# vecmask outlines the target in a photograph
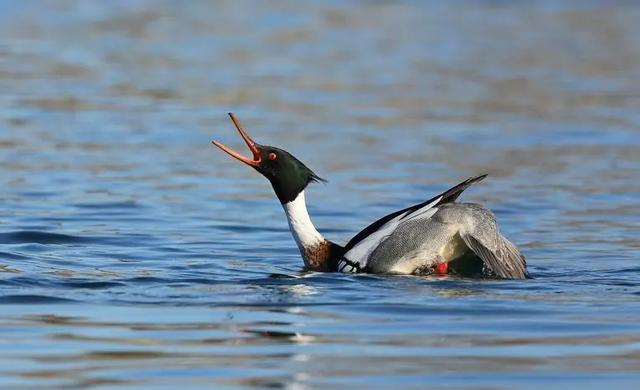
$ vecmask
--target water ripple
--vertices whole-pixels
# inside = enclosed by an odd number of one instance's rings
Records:
[[[73,1],[0,2],[0,99],[0,388],[338,388],[537,389],[542,387],[593,389],[637,388],[640,381],[639,152],[640,5],[633,2],[476,2],[468,8],[457,2],[221,2]],[[310,185],[306,193],[312,219],[325,236],[342,244],[377,217],[422,200],[473,174],[489,173],[487,180],[463,193],[462,200],[483,203],[495,211],[503,233],[524,249],[534,279],[519,281],[474,280],[451,277],[349,275],[306,272],[272,187],[258,173],[210,147],[213,138],[249,153],[224,114],[234,111],[257,142],[285,148],[330,182]]]
[[[0,304],[45,304],[68,303],[76,302],[75,300],[57,297],[41,295],[2,295],[0,298]]]

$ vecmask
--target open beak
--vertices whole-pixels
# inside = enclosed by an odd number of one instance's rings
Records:
[[[229,115],[236,128],[244,140],[251,151],[253,155],[253,159],[244,156],[240,154],[232,149],[217,141],[212,141],[213,144],[222,150],[236,159],[249,165],[255,167],[259,166],[261,159],[259,147],[249,136],[243,129],[233,113],[229,113]]]

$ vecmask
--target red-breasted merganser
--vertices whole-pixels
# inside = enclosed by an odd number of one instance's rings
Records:
[[[428,200],[392,213],[372,223],[354,237],[344,247],[326,239],[317,231],[308,214],[305,199],[305,190],[309,183],[323,180],[294,156],[284,150],[275,147],[257,144],[249,137],[233,114],[228,114],[253,155],[250,159],[216,141],[212,143],[236,159],[252,167],[268,179],[283,207],[293,236],[300,250],[306,269],[316,271],[328,271],[426,275],[431,274],[456,274],[462,276],[475,276],[519,279],[528,277],[525,259],[516,246],[500,234],[494,214],[483,206],[471,203],[454,203],[460,194],[472,184],[484,179],[486,175],[471,178]]]

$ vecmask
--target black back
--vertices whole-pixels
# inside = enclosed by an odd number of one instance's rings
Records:
[[[369,225],[353,237],[344,247],[345,253],[355,246],[358,243],[368,236],[382,227],[386,222],[403,213],[409,211],[414,211],[429,204],[441,196],[442,198],[435,206],[454,202],[460,195],[464,191],[471,185],[484,179],[488,175],[484,174],[476,177],[470,178],[440,194],[435,196],[430,199],[423,202],[392,213],[383,217]]]

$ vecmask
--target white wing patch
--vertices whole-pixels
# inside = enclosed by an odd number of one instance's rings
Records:
[[[353,263],[348,260],[344,258],[343,258],[339,261],[338,266],[338,270],[339,272],[352,273],[357,273],[360,269],[357,263]]]
[[[389,236],[395,231],[400,224],[421,219],[428,219],[439,209],[434,206],[443,198],[439,197],[430,203],[412,212],[407,212],[399,215],[390,220],[383,225],[376,231],[372,233],[349,250],[338,263],[338,270],[341,272],[357,272],[366,266],[369,257],[374,250]]]

